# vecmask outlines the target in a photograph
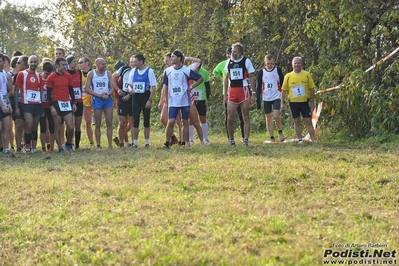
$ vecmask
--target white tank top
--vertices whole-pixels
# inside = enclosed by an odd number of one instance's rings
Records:
[[[108,76],[108,70],[106,70],[104,74],[101,76],[98,75],[96,71],[97,70],[92,70],[93,75],[91,85],[91,89],[96,93],[100,94],[104,93],[104,92],[108,94],[110,91],[110,82]]]
[[[5,106],[7,106],[8,98],[7,100],[8,88],[8,75],[5,71],[1,71],[0,74],[0,98]]]

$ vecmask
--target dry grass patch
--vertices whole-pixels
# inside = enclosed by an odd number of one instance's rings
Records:
[[[96,151],[84,150],[74,152],[72,156],[39,153],[28,156],[3,157],[3,173],[0,183],[0,264],[37,265],[74,265],[319,265],[324,251],[334,243],[386,243],[390,249],[398,248],[398,178],[397,151],[360,147],[336,148],[320,143],[316,145],[261,145],[261,139],[254,138],[251,148],[229,147],[221,141],[204,148],[156,150],[157,143],[149,150],[116,149]]]

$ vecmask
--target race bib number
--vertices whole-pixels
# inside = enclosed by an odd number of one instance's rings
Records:
[[[27,93],[27,101],[30,102],[40,103],[41,99],[40,95],[40,91],[28,90]]]
[[[43,91],[41,95],[42,97],[42,102],[47,102],[47,91]]]
[[[59,104],[60,111],[72,111],[72,107],[70,101],[58,101],[58,106]]]
[[[8,106],[7,101],[7,94],[5,93],[0,93],[0,97],[2,101],[5,106]]]
[[[80,88],[73,88],[75,97],[75,99],[82,99],[82,96]]]
[[[83,93],[82,91],[82,96],[87,96],[88,95],[85,91],[85,85],[82,85],[82,89]]]
[[[135,93],[144,93],[145,91],[145,82],[134,82],[133,85],[133,89]]]
[[[179,86],[173,86],[171,89],[172,95],[175,96],[182,96],[184,93],[181,87]]]
[[[192,93],[192,98],[195,100],[202,100],[202,90],[193,90]]]
[[[237,68],[233,69],[230,69],[230,76],[231,80],[242,80],[243,78],[243,69],[241,68]]]
[[[299,85],[301,86],[296,86],[292,87],[292,93],[294,98],[297,97],[305,96],[305,89],[304,85]]]
[[[266,83],[265,86],[264,91],[272,91],[274,83]]]
[[[106,84],[105,82],[96,82],[95,85],[96,89],[94,90],[99,94],[103,94],[101,93],[105,92]]]
[[[129,92],[129,82],[128,84],[127,82],[123,84],[122,91],[127,92]]]

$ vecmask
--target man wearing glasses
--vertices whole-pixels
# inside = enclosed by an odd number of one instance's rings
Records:
[[[92,114],[91,95],[86,92],[85,90],[85,86],[88,73],[92,70],[91,68],[91,64],[89,59],[85,57],[83,57],[78,60],[79,67],[82,72],[82,100],[84,108],[83,109],[83,115],[85,120],[86,128],[86,132],[90,143],[90,147],[94,147],[93,134],[92,126],[94,123],[94,118]]]

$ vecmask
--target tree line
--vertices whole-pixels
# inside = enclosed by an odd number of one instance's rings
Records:
[[[73,0],[61,0],[46,7],[50,19],[46,25],[63,36],[68,42],[68,50],[73,54],[86,56],[93,59],[99,56],[106,58],[111,64],[119,59],[126,62],[132,54],[141,53],[146,56],[146,63],[158,73],[162,73],[164,67],[162,62],[163,54],[180,48],[186,55],[201,57],[205,67],[209,72],[221,61],[225,59],[225,48],[238,41],[242,43],[246,49],[245,56],[250,58],[258,69],[262,67],[264,56],[269,53],[273,54],[285,73],[292,71],[291,61],[294,56],[301,56],[305,62],[305,67],[312,75],[319,90],[340,85],[338,90],[318,94],[318,100],[324,102],[321,122],[332,129],[343,131],[357,137],[363,137],[383,132],[394,133],[398,128],[398,100],[399,90],[397,72],[399,67],[395,56],[368,73],[363,71],[398,47],[399,15],[399,2],[392,0],[300,0],[178,0]],[[35,41],[30,39],[23,40],[25,46],[19,49],[40,51],[45,56],[52,57],[55,46],[62,45],[54,36],[41,35],[40,30],[32,36],[42,36]],[[7,26],[10,18],[10,4],[2,7],[0,21],[8,21],[1,26],[8,29],[7,33],[15,32],[14,28]],[[221,82],[216,79],[212,83],[212,89],[215,97],[221,96]],[[25,15],[31,20],[37,19],[37,11],[23,9],[20,15]],[[14,47],[22,44],[12,42],[11,34],[9,39],[3,37],[0,43],[2,48],[9,44]],[[28,22],[31,28],[37,26],[32,22]],[[22,19],[13,22],[24,24]]]

